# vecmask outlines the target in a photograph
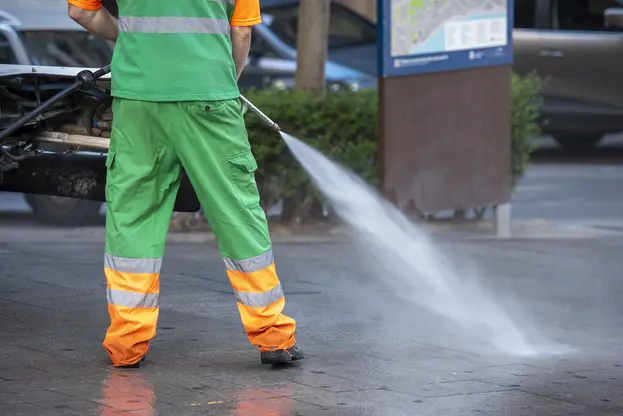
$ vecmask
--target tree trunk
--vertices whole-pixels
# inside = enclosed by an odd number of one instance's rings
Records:
[[[297,60],[296,89],[320,94],[324,94],[325,88],[325,65],[327,57],[328,47],[328,36],[330,12],[330,0],[300,0],[300,8],[297,47]]]

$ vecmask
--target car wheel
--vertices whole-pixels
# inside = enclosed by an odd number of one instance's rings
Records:
[[[590,136],[586,137],[578,136],[555,136],[554,139],[564,150],[575,151],[583,151],[590,150],[596,147],[598,143],[602,140],[603,136]]]
[[[26,194],[25,199],[33,211],[36,220],[48,225],[59,226],[82,226],[95,224],[100,217],[100,211],[101,203],[96,201],[85,200],[54,196]]]

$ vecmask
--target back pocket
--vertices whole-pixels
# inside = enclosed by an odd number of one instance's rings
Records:
[[[227,108],[228,100],[223,100],[219,101],[197,101],[189,103],[188,105],[192,110],[201,114],[213,114],[221,112]]]

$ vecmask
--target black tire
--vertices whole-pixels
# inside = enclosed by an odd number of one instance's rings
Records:
[[[53,196],[28,194],[24,197],[33,211],[36,220],[45,224],[55,226],[83,226],[95,224],[101,218],[99,213],[102,203],[95,201],[85,200]]]
[[[585,137],[579,136],[554,136],[554,140],[565,150],[574,151],[586,151],[594,149],[603,138],[603,136],[589,136]]]

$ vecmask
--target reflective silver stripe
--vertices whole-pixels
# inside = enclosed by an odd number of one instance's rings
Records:
[[[240,292],[234,291],[235,296],[238,301],[243,304],[247,306],[254,307],[264,307],[268,306],[282,298],[284,296],[281,284],[267,292],[262,293],[246,292]]]
[[[162,259],[148,258],[128,258],[113,256],[105,253],[105,267],[120,272],[137,273],[141,273],[145,274],[150,273],[159,273],[162,265]]]
[[[272,249],[267,252],[255,257],[249,259],[241,260],[233,260],[229,258],[223,258],[227,270],[239,271],[249,273],[258,271],[266,268],[273,264],[274,260]]]
[[[235,6],[236,0],[213,0],[211,1],[220,2],[226,2],[231,4]]]
[[[140,33],[174,33],[178,34],[187,33],[210,34],[219,34],[228,35],[230,32],[230,25],[229,21],[225,19],[178,17],[135,17],[121,16],[118,20],[119,31],[123,32]]]
[[[159,294],[144,294],[132,292],[128,292],[119,290],[107,289],[107,298],[109,303],[119,306],[124,306],[134,308],[151,308],[158,307],[158,300]]]

